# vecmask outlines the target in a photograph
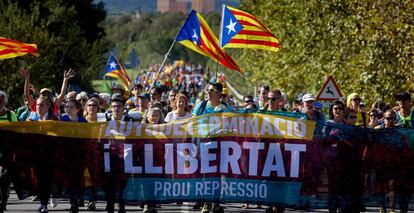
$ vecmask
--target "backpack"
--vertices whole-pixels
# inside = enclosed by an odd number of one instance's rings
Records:
[[[204,111],[206,107],[208,100],[203,100],[203,102],[202,102],[199,110],[196,115],[198,116],[203,114],[201,113],[205,112]],[[228,108],[227,104],[225,102],[221,101],[220,100],[221,104],[222,104],[226,106]]]

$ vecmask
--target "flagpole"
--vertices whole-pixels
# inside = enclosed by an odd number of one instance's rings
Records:
[[[225,6],[226,5],[222,4],[222,11],[220,23],[219,38],[219,47],[222,48],[222,40],[223,24],[223,18]],[[218,52],[218,56],[216,66],[216,82],[218,82],[218,72],[219,62],[220,52]]]
[[[155,76],[155,78],[150,88],[150,91],[155,85],[156,80],[164,65],[169,55],[172,50],[172,49],[176,42],[176,39],[174,39],[174,40],[170,47],[168,51],[164,56],[163,62],[162,63],[157,72]]]

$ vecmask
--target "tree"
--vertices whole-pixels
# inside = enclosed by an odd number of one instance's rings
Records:
[[[242,2],[242,9],[254,15],[273,31],[280,40],[281,44],[281,51],[277,53],[269,52],[245,50],[238,60],[249,73],[250,82],[265,83],[286,91],[291,98],[302,91],[317,93],[328,75],[333,75],[345,94],[357,91],[366,100],[374,102],[378,97],[392,102],[395,94],[403,90],[413,92],[414,64],[414,22],[413,5],[411,1],[405,0],[401,1],[351,0],[318,1],[314,0],[306,1],[302,0],[296,1],[285,0],[279,1],[264,0],[264,1],[247,0]]]
[[[86,90],[90,88],[90,80],[96,76],[105,60],[102,56],[106,51],[105,47],[104,32],[100,25],[105,18],[105,12],[102,4],[97,5],[93,4],[91,0],[73,0],[69,1],[61,0],[48,0],[42,1],[32,0],[28,1],[18,0],[0,0],[0,12],[4,18],[0,19],[0,28],[1,36],[10,38],[28,43],[34,43],[38,45],[40,57],[25,56],[2,61],[0,65],[0,79],[1,85],[0,89],[4,90],[9,94],[12,105],[17,106],[22,103],[23,79],[19,76],[18,71],[22,68],[29,68],[32,73],[32,82],[39,87],[48,87],[59,93],[63,76],[63,70],[71,68],[77,70],[77,76],[70,82],[77,84]]]

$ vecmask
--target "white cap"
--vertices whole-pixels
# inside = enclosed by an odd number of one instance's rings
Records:
[[[314,95],[308,93],[308,94],[303,95],[302,100],[302,102],[313,101],[317,100],[316,99]]]

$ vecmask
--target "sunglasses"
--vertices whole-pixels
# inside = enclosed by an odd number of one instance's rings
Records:
[[[96,107],[98,105],[94,104],[89,104],[86,106],[91,107]]]
[[[277,100],[281,98],[272,97],[274,98],[272,98],[268,97],[268,99],[272,101],[276,101]]]
[[[207,93],[212,92],[216,92],[216,93],[220,91],[213,89],[206,89],[206,91]]]
[[[373,117],[378,117],[378,115],[376,114],[371,114],[368,116]]]
[[[350,100],[357,102],[361,102],[361,99],[359,98],[355,98]]]
[[[395,117],[384,117],[384,119],[390,121],[395,119]]]
[[[348,116],[349,119],[356,119],[358,117],[356,116]]]
[[[248,103],[255,102],[252,100],[246,100],[243,102]]]

